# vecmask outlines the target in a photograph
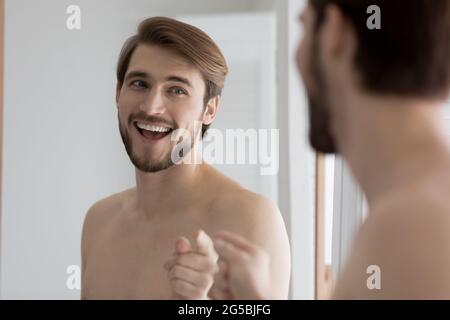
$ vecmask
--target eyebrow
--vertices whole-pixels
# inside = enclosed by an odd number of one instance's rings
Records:
[[[138,71],[134,71],[130,72],[126,75],[125,80],[127,80],[131,78],[137,77],[144,78],[149,78],[149,76],[146,72]]]
[[[132,71],[126,75],[125,80],[127,80],[131,78],[139,77],[141,78],[150,79],[151,77],[148,73],[141,71]],[[192,85],[190,81],[186,78],[178,76],[173,75],[171,76],[166,77],[165,81],[178,82],[185,84],[190,87],[192,87]]]
[[[166,82],[167,81],[179,82],[185,84],[190,87],[192,87],[191,83],[190,82],[187,78],[185,78],[177,76],[170,76],[166,78]]]

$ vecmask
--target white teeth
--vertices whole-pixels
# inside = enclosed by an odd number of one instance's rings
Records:
[[[169,128],[152,125],[144,124],[146,123],[137,122],[137,127],[143,130],[147,130],[148,131],[165,133],[170,131],[171,129]]]

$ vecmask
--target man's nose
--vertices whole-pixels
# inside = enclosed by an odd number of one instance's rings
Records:
[[[164,100],[163,97],[163,93],[159,90],[155,88],[151,89],[143,102],[140,107],[142,111],[143,111],[148,114],[156,115],[163,114],[165,110]]]

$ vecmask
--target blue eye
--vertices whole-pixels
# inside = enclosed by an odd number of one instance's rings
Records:
[[[170,92],[176,95],[187,95],[187,92],[183,89],[179,87],[175,87],[170,89]]]

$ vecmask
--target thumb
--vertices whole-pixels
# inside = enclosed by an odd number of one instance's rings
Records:
[[[218,255],[214,248],[214,244],[212,240],[203,230],[198,230],[200,231],[197,231],[195,239],[196,243],[196,247],[198,252],[206,256],[210,256],[217,260],[218,256]]]
[[[175,254],[181,254],[186,253],[192,251],[192,246],[189,240],[185,237],[181,237],[177,239],[175,246]]]

